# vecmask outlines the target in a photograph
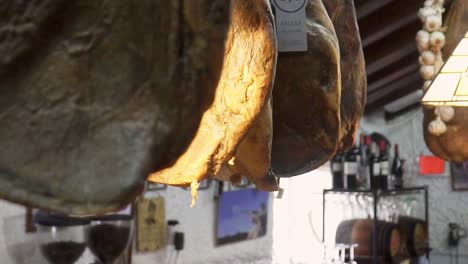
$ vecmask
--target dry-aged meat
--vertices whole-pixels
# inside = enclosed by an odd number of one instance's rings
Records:
[[[271,101],[266,104],[264,109],[239,145],[234,158],[224,165],[220,172],[216,177],[221,179],[230,181],[235,183],[240,181],[243,176],[247,178],[256,185],[257,189],[265,191],[274,191],[278,189],[278,186],[275,175],[271,172],[271,146],[273,134],[272,106]]]
[[[365,104],[367,95],[367,81],[364,56],[355,11],[354,0],[322,0],[333,23],[338,38],[340,49],[340,62],[342,86],[341,87],[341,141],[337,152],[343,152],[352,147],[355,141],[361,118],[364,112]]]
[[[275,173],[282,177],[292,176],[308,172],[322,165],[334,155],[340,141],[340,100],[341,88],[340,61],[338,41],[331,21],[321,1],[310,0],[306,10],[308,38],[308,51],[295,53],[279,53],[275,83],[273,91],[273,121],[274,128],[272,150],[272,166]]]
[[[67,0],[53,0],[31,1],[24,1],[2,0],[0,3],[0,73],[4,72],[7,66],[30,49],[35,41],[41,41],[37,38],[47,33],[47,21],[63,8]]]
[[[454,107],[455,111],[454,119],[446,123],[447,127],[447,131],[440,136],[436,136],[429,133],[428,128],[429,123],[435,119],[433,107],[424,107],[424,117],[423,126],[425,142],[432,153],[446,160],[459,163],[468,160],[468,108],[460,107]],[[446,61],[454,50],[460,41],[466,34],[468,21],[468,2],[465,0],[455,0],[448,14],[445,23],[446,29],[446,44],[443,50],[443,57]]]
[[[23,38],[13,35],[0,37],[0,56],[11,51],[14,56],[1,62],[0,91],[0,196],[8,200],[77,215],[102,213],[118,209],[131,201],[142,191],[146,177],[150,172],[170,165],[188,146],[195,135],[201,116],[212,102],[223,62],[225,37],[228,30],[230,6],[229,0],[173,0],[157,1],[149,0],[135,1],[131,0],[29,1],[3,0],[0,4],[1,21],[9,23],[0,25],[2,31],[17,27],[13,32],[25,23],[31,23],[35,36],[31,38]],[[19,56],[29,48],[28,56]]]
[[[195,200],[198,182],[210,176],[218,174],[223,164],[229,161],[235,154],[237,147],[264,107],[270,94],[273,83],[277,52],[275,35],[270,15],[269,5],[266,0],[232,0],[231,26],[227,37],[225,59],[224,65],[213,103],[203,116],[195,138],[182,156],[172,166],[151,175],[148,180],[171,185],[182,186],[192,185],[192,194]]]

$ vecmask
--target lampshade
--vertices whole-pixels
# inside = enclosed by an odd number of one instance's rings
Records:
[[[468,106],[468,31],[436,77],[430,86],[423,98],[422,103],[426,105],[430,105],[439,106],[443,105],[454,106]]]

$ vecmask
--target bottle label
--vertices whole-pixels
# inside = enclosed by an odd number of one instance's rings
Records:
[[[349,174],[356,175],[358,171],[358,163],[356,162],[345,162],[344,165],[344,174],[347,175],[351,175]]]
[[[334,172],[338,172],[343,170],[343,166],[342,163],[334,162],[332,164],[332,171]]]
[[[307,51],[307,40],[306,17],[306,7],[309,1],[307,0],[271,0],[275,9],[275,13],[277,34],[278,48],[280,52],[288,52]]]
[[[380,175],[380,163],[376,162],[373,164],[373,172],[374,176],[379,175]]]
[[[383,162],[380,164],[381,170],[381,175],[389,175],[389,163],[387,162]]]

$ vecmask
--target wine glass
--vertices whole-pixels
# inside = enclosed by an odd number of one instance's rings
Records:
[[[25,233],[25,220],[26,218],[24,214],[20,214],[22,215],[17,215],[8,217],[4,219],[3,224],[4,243],[8,254],[13,261],[14,264],[25,264],[36,263],[35,259],[34,259],[37,248],[35,238],[36,240],[36,233]]]
[[[85,225],[90,222],[86,220],[59,215],[50,214],[46,212],[39,211],[35,216],[34,220],[37,226],[38,236],[37,240],[42,254],[48,263],[53,264],[73,264],[81,257],[86,248],[86,244],[84,242],[83,230]]]
[[[132,224],[132,218],[128,216],[127,217],[121,216],[111,216],[93,220],[86,230],[86,240],[88,247],[96,259],[96,264],[114,264],[115,262],[127,248],[131,239],[133,231]]]

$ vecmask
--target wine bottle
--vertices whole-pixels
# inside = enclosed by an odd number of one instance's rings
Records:
[[[388,182],[390,170],[388,153],[387,150],[387,145],[385,141],[381,139],[380,144],[380,152],[379,159],[380,167],[379,186],[381,189],[386,190],[388,189]]]
[[[361,134],[360,137],[359,147],[360,157],[360,162],[361,166],[366,166],[368,162],[368,152],[367,147],[368,149],[366,142],[366,136],[363,134]]]
[[[359,149],[356,145],[345,155],[344,164],[344,188],[352,190],[357,188],[357,187],[358,165],[360,161]]]
[[[344,174],[343,159],[343,155],[341,154],[336,154],[333,158],[330,163],[331,164],[332,178],[332,188],[335,189],[343,189],[344,187]]]
[[[370,156],[369,150],[368,139],[367,141],[368,136],[361,134],[360,139],[359,150],[360,148],[360,161],[358,173],[359,181],[359,188],[362,189],[370,189],[370,174],[368,166],[369,166],[369,154]]]
[[[394,183],[394,187],[395,189],[399,189],[403,188],[403,163],[399,155],[399,145],[395,143],[394,148],[394,154],[391,171]]]
[[[379,189],[379,180],[380,172],[379,153],[377,143],[373,142],[371,142],[370,154],[369,159],[369,164],[370,184],[370,189],[374,190],[375,189]]]

